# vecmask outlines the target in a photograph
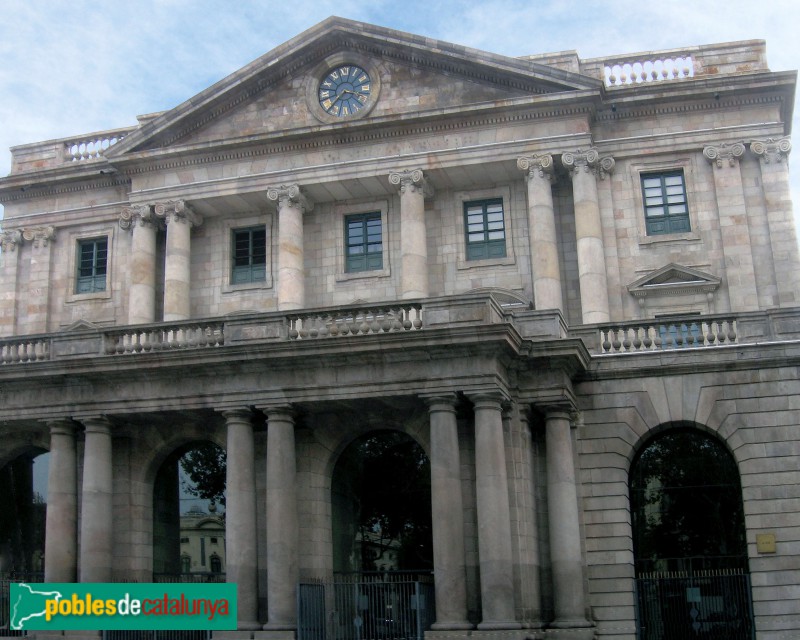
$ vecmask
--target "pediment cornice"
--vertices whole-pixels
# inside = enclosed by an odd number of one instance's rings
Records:
[[[503,56],[393,30],[338,18],[329,18],[234,73],[178,106],[147,123],[108,151],[107,158],[114,160],[127,153],[143,149],[163,148],[172,145],[275,84],[304,71],[335,52],[346,51],[381,59],[402,62],[510,89],[522,90],[532,95],[540,95],[553,92],[591,90],[598,93],[603,88],[600,80],[547,66],[528,60]]]

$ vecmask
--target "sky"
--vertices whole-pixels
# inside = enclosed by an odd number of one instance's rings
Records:
[[[585,58],[747,39],[766,39],[769,67],[776,71],[800,69],[800,4],[797,0],[658,2],[574,0],[423,0],[298,0],[276,2],[272,0],[129,0],[125,2],[102,2],[83,0],[0,0],[0,177],[10,173],[11,146],[135,125],[136,116],[170,109],[332,14],[511,56],[572,50]],[[800,206],[800,169],[792,172],[796,214]]]

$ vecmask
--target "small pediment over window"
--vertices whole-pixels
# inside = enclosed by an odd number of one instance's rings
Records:
[[[72,332],[88,330],[96,330],[100,329],[99,325],[93,323],[83,319],[80,319],[67,326],[62,329],[62,331],[67,332]]]
[[[629,292],[635,297],[644,297],[658,295],[682,295],[700,293],[714,293],[720,284],[721,279],[708,273],[674,263],[670,263],[640,278],[627,286]]]

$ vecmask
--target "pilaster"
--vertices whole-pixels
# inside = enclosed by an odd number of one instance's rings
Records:
[[[293,185],[270,188],[267,193],[269,199],[277,202],[278,220],[278,268],[277,293],[279,310],[292,310],[306,307],[305,294],[304,244],[303,217],[304,212],[313,210],[314,203],[302,193],[299,185]]]
[[[558,245],[551,183],[553,179],[553,157],[549,154],[522,156],[517,159],[517,167],[526,173],[528,190],[528,235],[530,247],[534,301],[537,310],[548,309],[557,309],[563,313],[563,299],[561,277],[558,256]]]
[[[14,335],[16,331],[17,317],[17,299],[19,254],[18,248],[23,241],[22,232],[18,229],[13,229],[0,232],[0,335]]]
[[[725,257],[726,280],[732,311],[753,311],[758,309],[758,295],[745,197],[739,161],[745,151],[744,145],[738,142],[730,144],[710,145],[703,148],[703,155],[712,164],[716,194],[723,253]]]
[[[416,170],[393,172],[388,175],[391,184],[399,187],[401,206],[400,218],[401,272],[401,295],[402,299],[425,297],[429,296],[427,240],[425,217],[424,198],[433,196],[433,189],[420,168]]]
[[[766,210],[778,296],[778,306],[785,307],[797,306],[800,302],[800,262],[794,218],[789,177],[788,156],[791,150],[791,140],[785,137],[779,139],[755,140],[750,143],[750,149],[760,160],[763,193]]]
[[[190,317],[191,257],[191,229],[201,225],[203,221],[202,217],[194,212],[182,199],[156,204],[154,208],[155,216],[163,220],[167,226],[164,293],[164,321],[186,320]]]
[[[615,162],[610,156],[601,159],[596,148],[585,151],[567,152],[562,155],[562,165],[570,171],[572,179],[575,217],[582,319],[584,324],[606,322],[610,320],[607,274],[597,183],[597,178],[604,179],[606,174],[613,170]]]
[[[22,232],[23,239],[31,245],[31,259],[29,274],[28,291],[24,298],[27,302],[27,317],[24,329],[26,333],[43,333],[48,331],[50,292],[52,278],[51,273],[52,244],[56,239],[56,229],[52,226],[25,228]]]

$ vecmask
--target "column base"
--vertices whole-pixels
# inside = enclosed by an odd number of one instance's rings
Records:
[[[438,631],[461,630],[470,630],[474,628],[474,625],[468,622],[436,622],[431,625],[431,631]]]
[[[247,630],[241,629],[236,631],[213,631],[213,640],[253,640],[253,630]],[[257,628],[260,629],[261,625]]]
[[[577,619],[575,620],[558,620],[551,623],[545,631],[545,636],[546,640],[594,640],[596,631],[594,624],[584,619]]]
[[[269,623],[264,624],[261,631],[254,631],[254,638],[262,640],[295,640],[296,636],[296,626],[289,623],[279,623],[281,622]]]
[[[490,630],[466,629],[457,630],[455,629],[438,631],[436,630],[429,630],[425,632],[425,640],[545,640],[545,637],[540,630],[524,629],[517,627],[516,629]]]
[[[522,629],[522,624],[516,621],[485,621],[487,622],[482,622],[477,625],[477,629],[481,631],[513,630]]]

